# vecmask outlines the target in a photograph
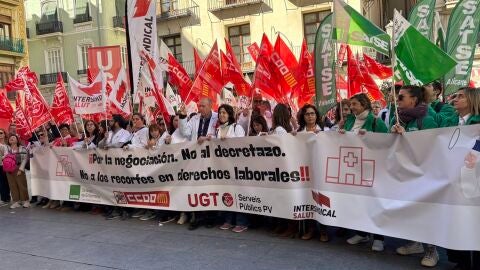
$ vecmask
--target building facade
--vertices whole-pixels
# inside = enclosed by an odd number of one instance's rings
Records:
[[[23,0],[1,0],[0,3],[0,88],[4,88],[5,84],[12,79],[16,71],[20,67],[28,64],[27,42],[26,29],[25,12]],[[11,98],[15,96],[12,94]]]
[[[125,12],[125,0],[25,0],[28,40],[31,69],[36,72],[39,77],[39,87],[47,101],[51,101],[57,78],[57,73],[61,71],[64,79],[67,83],[67,72],[74,78],[82,82],[87,82],[86,72],[88,65],[87,51],[89,47],[120,45],[122,49],[122,62],[126,65],[126,37],[124,16]]]
[[[229,41],[245,73],[251,73],[254,69],[254,64],[247,49],[255,41],[259,46],[264,32],[273,43],[279,33],[298,58],[303,40],[307,40],[310,50],[313,50],[316,31],[320,23],[332,10],[332,2],[316,0],[158,0],[157,5],[157,24],[159,38],[165,42],[177,59],[181,61],[189,74],[194,74],[193,48],[197,48],[201,56],[205,57],[216,39],[220,48],[224,49],[224,37]],[[360,0],[349,0],[349,4],[360,11]]]

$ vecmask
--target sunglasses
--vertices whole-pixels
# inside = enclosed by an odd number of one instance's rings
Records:
[[[397,100],[402,101],[406,96],[400,94],[397,96]]]
[[[38,136],[42,137],[46,135],[42,133],[43,134],[38,134]]]

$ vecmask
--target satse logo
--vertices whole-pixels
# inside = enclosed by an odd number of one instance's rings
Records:
[[[375,160],[365,159],[363,157],[363,147],[340,147],[339,153],[339,157],[328,157],[327,161],[326,182],[329,183],[368,187],[372,187],[374,182],[375,174]]]

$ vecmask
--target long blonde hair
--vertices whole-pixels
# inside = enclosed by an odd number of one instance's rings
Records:
[[[463,90],[464,92],[465,97],[466,97],[470,115],[480,115],[480,88],[473,88],[465,87],[458,90]]]

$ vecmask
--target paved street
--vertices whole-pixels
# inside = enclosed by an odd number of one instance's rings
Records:
[[[241,234],[215,229],[201,228],[195,231],[188,231],[186,226],[170,224],[159,227],[156,222],[132,219],[127,221],[116,220],[108,221],[102,217],[84,213],[39,209],[41,208],[11,210],[4,206],[0,211],[0,269],[82,269],[86,270],[109,269],[339,269],[426,269],[419,265],[420,257],[402,257],[394,254],[394,248],[403,241],[388,239],[387,250],[382,253],[372,253],[367,245],[353,246],[347,245],[342,237],[327,243],[317,241],[304,241],[297,239],[282,239],[272,236],[262,229],[253,229]],[[446,262],[445,252],[441,250],[441,261],[436,269],[450,269],[452,265]]]

